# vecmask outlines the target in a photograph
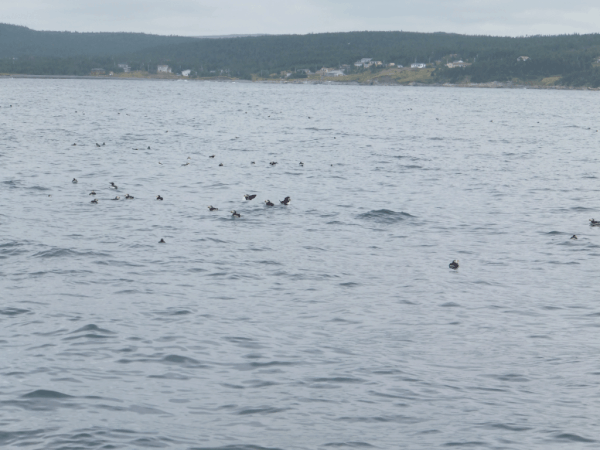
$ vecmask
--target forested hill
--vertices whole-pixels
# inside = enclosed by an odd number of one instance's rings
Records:
[[[80,33],[74,32],[36,31],[26,27],[6,24],[0,24],[0,59],[9,58],[34,57],[59,57],[63,58],[81,56],[114,56],[134,52],[151,47],[169,44],[178,44],[198,40],[194,38],[163,36],[139,33]]]
[[[133,70],[156,70],[156,64],[168,64],[176,73],[189,68],[194,76],[211,76],[224,73],[234,76],[249,78],[251,74],[262,74],[267,76],[284,70],[334,68],[364,58],[407,66],[412,62],[431,63],[436,69],[432,78],[437,82],[453,82],[466,81],[481,82],[520,79],[530,80],[555,77],[572,84],[589,84],[600,85],[600,74],[595,63],[600,57],[600,34],[515,37],[471,36],[447,33],[388,32],[356,32],[297,35],[272,35],[237,37],[218,39],[200,39],[192,37],[162,36],[134,33],[82,33],[35,31],[24,27],[0,24],[0,73],[9,73],[65,75],[88,75],[92,67],[118,72],[117,63],[128,63]],[[445,62],[460,59],[471,65],[461,69],[446,69]],[[527,62],[523,64],[517,62],[518,56],[528,56]]]

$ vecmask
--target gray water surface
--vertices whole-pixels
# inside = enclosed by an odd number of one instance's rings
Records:
[[[492,449],[598,448],[600,444],[600,295],[598,270],[600,228],[590,228],[588,219],[600,217],[598,92],[583,92],[182,82],[145,82],[0,79],[0,447],[42,449],[397,449],[471,448]],[[461,260],[458,272],[447,268],[453,258]],[[288,195],[293,199],[287,208],[278,202]],[[258,194],[255,200],[244,202],[243,194]]]

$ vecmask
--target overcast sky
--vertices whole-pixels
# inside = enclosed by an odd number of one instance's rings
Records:
[[[600,0],[334,0],[146,0],[1,0],[0,5],[0,22],[24,25],[37,30],[100,31],[121,31],[194,36],[202,35],[253,34],[298,34],[325,32],[367,30],[441,31],[474,34],[509,35],[513,36],[539,34],[591,33],[600,31]]]

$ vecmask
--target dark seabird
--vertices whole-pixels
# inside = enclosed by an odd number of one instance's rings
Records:
[[[207,207],[209,208],[208,209],[211,211],[218,211],[218,208],[214,207],[211,205]]]
[[[232,217],[238,217],[238,218],[242,216],[234,210],[232,210],[231,213],[232,213]]]
[[[245,200],[249,201],[255,198],[257,196],[255,195],[251,195],[245,194],[244,196]]]
[[[162,239],[158,242],[161,243],[167,243],[163,240],[165,239],[160,238]]]
[[[266,200],[265,202],[266,206],[274,206],[274,205],[270,200]]]
[[[298,164],[303,167],[305,165],[303,164],[305,163],[301,162]]]
[[[78,183],[77,179],[75,178],[73,178],[72,183],[74,184]]]
[[[129,195],[130,194],[126,194],[125,198],[128,199],[134,199],[134,197]]]
[[[96,204],[98,203],[98,200],[97,199],[93,199],[91,202],[91,203]]]
[[[147,148],[149,151],[151,149],[149,145]]]
[[[211,155],[211,156],[208,157],[210,158],[215,158],[215,155]]]
[[[280,201],[281,204],[286,205],[286,206],[290,204],[291,200],[292,199],[288,196],[289,197],[284,197],[286,198],[282,201]]]
[[[101,145],[97,143],[96,144],[97,147],[101,147]]]
[[[184,164],[181,165],[183,166],[187,166],[191,163],[187,162]]]
[[[276,166],[277,162],[273,161],[269,163],[271,164],[270,165],[274,166],[275,164]]]
[[[93,191],[88,194],[90,195],[94,195],[95,197],[96,193],[97,192]]]
[[[250,163],[254,165],[256,163],[253,161]]]
[[[102,146],[105,146],[105,142],[103,142]]]
[[[76,146],[78,144],[74,143],[73,142],[72,146]]]
[[[158,195],[156,199],[157,200],[161,200],[162,202],[163,198],[162,196]]]
[[[570,239],[578,240],[576,239],[578,239],[577,235],[573,235]]]
[[[223,165],[223,163],[221,163],[220,162],[219,167],[222,167]]]
[[[121,197],[117,196],[113,199],[111,200],[120,200],[120,198]]]
[[[598,221],[594,221],[596,220],[592,218],[591,220],[590,218],[590,225],[593,226],[600,226],[600,222]]]
[[[113,189],[118,189],[118,186],[113,183],[115,182],[110,182],[110,188]]]
[[[449,264],[449,268],[453,269],[455,270],[459,268],[459,262],[458,260],[454,260]]]

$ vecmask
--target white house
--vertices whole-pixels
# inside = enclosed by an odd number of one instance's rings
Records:
[[[333,70],[325,73],[324,76],[329,77],[335,77],[344,76],[344,72],[340,70]]]
[[[426,68],[426,64],[420,63],[413,63],[412,65],[411,63],[411,68],[415,68],[420,69]]]
[[[160,73],[170,73],[172,72],[171,68],[167,65],[158,65],[157,68],[157,72]]]
[[[189,77],[189,76],[191,72],[191,70],[183,70],[181,73],[181,75],[185,77]]]
[[[517,58],[517,61],[526,61],[530,58],[526,56],[521,56]]]

